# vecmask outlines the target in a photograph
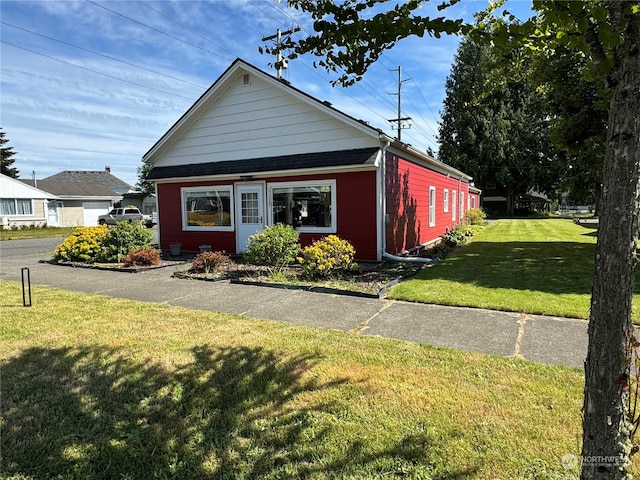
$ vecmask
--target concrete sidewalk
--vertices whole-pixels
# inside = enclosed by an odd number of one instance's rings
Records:
[[[258,318],[288,322],[315,327],[328,328],[365,335],[372,335],[470,351],[525,359],[544,363],[565,365],[582,368],[587,348],[587,321],[466,308],[438,306],[324,293],[316,293],[295,289],[178,279],[171,276],[174,271],[183,267],[168,267],[135,274],[101,270],[58,266],[38,262],[51,257],[35,251],[6,256],[0,250],[0,279],[20,281],[21,267],[29,267],[31,283],[64,289],[148,302],[162,303],[196,309],[239,314]],[[36,295],[32,301],[36,307],[39,300]]]

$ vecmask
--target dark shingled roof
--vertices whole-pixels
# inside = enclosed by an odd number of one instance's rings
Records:
[[[154,167],[148,175],[147,180],[223,175],[238,175],[248,173],[256,173],[273,171],[294,170],[328,167],[335,167],[353,165],[361,165],[374,160],[379,149],[376,147],[371,148],[338,151],[309,153],[252,159],[191,164],[162,167]]]
[[[103,185],[92,183],[84,182],[62,181],[45,179],[37,181],[37,188],[44,191],[60,197],[117,197],[120,195],[112,189]],[[24,183],[34,187],[34,181],[26,179],[19,179]]]
[[[125,182],[116,177],[107,171],[62,171],[62,172],[55,174],[44,179],[44,181],[71,182],[76,182],[89,183],[102,186],[107,187],[113,191],[127,191],[133,189],[133,187]]]

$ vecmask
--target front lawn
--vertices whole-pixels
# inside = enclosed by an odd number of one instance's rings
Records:
[[[357,478],[518,479],[576,478],[575,473],[561,466],[563,454],[579,454],[583,375],[579,370],[430,347],[410,343],[162,305],[137,302],[33,286],[34,307],[21,307],[20,283],[1,281],[0,366],[2,373],[2,478],[110,479],[114,478],[241,479]]]
[[[474,237],[473,241],[451,254],[444,262],[423,269],[417,276],[394,287],[387,295],[392,298],[404,300],[438,304],[464,306],[588,319],[596,239],[595,230],[577,225],[566,219],[518,219],[514,220],[499,220]],[[640,321],[638,310],[634,308],[633,321]],[[635,306],[640,301],[636,294]]]
[[[10,229],[0,228],[0,240],[11,240],[26,239],[41,238],[62,237],[66,237],[77,227],[46,227],[44,228],[36,228]]]

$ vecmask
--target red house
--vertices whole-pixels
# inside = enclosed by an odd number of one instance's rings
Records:
[[[221,76],[142,158],[153,167],[147,179],[156,182],[161,248],[168,249],[171,243],[180,242],[184,251],[198,251],[199,245],[211,245],[213,250],[242,253],[249,236],[269,225],[280,223],[293,225],[299,232],[303,246],[333,233],[353,243],[358,260],[381,260],[386,253],[398,254],[438,239],[446,230],[460,223],[466,209],[478,206],[480,191],[469,185],[471,177],[349,116],[243,61],[238,58]]]

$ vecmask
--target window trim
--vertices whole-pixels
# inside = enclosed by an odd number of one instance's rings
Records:
[[[463,220],[464,218],[465,211],[464,198],[464,191],[460,191],[460,210],[459,214],[460,216],[460,220]]]
[[[184,231],[218,231],[231,232],[235,231],[235,198],[233,185],[206,185],[208,186],[186,187],[181,187],[180,191],[181,203],[182,229]],[[198,226],[188,225],[187,219],[186,202],[186,193],[193,192],[211,191],[213,190],[226,190],[229,192],[230,204],[230,220],[231,224],[227,226]]]
[[[430,186],[429,189],[429,227],[435,227],[436,225],[436,186]]]
[[[449,189],[444,189],[443,206],[443,213],[448,213],[449,211]]]
[[[12,199],[15,213],[2,213],[3,216],[22,217],[30,217],[34,216],[35,207],[34,204],[34,199],[30,198],[14,198],[6,197],[1,199],[5,201]],[[18,202],[19,200],[25,202],[29,202],[30,206],[30,213],[19,213]]]
[[[457,190],[452,190],[452,203],[451,201],[452,206],[451,213],[452,213],[451,220],[455,222],[457,219],[456,211],[457,207]]]
[[[328,185],[331,190],[331,223],[330,227],[311,227],[307,226],[295,227],[296,231],[303,233],[337,233],[337,213],[338,209],[337,204],[336,183],[336,179],[321,179],[317,180],[300,181],[282,182],[275,182],[267,183],[267,199],[268,217],[269,225],[274,225],[273,210],[273,189],[278,188],[320,186]]]

